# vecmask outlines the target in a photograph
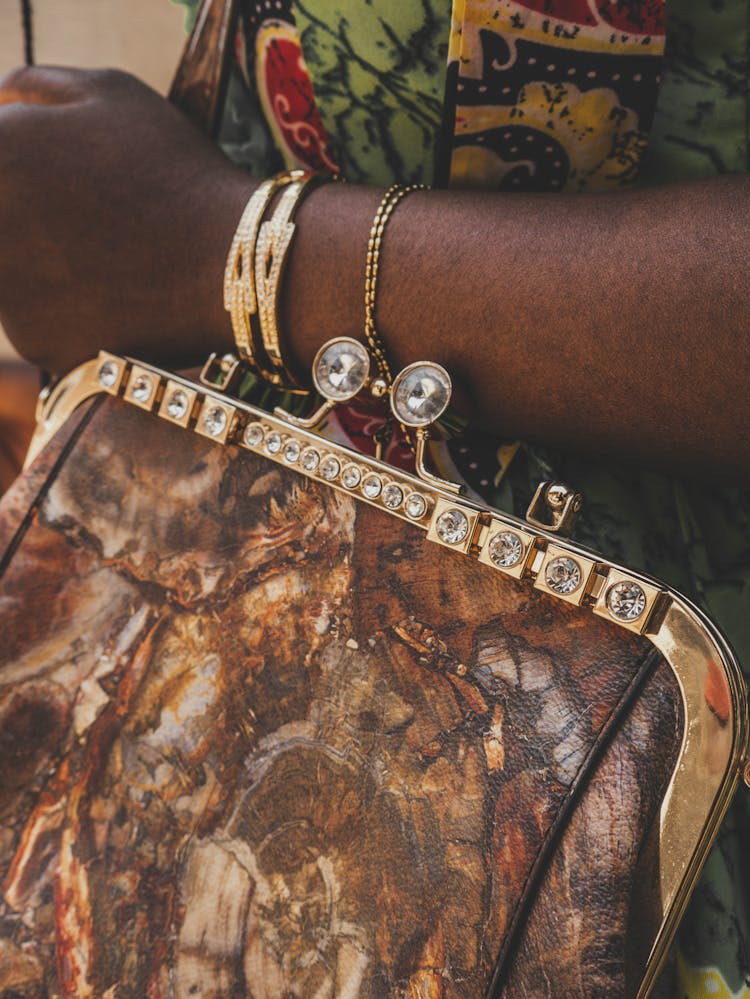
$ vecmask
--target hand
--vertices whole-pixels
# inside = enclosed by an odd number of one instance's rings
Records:
[[[253,182],[235,167],[170,104],[130,75],[114,71],[84,71],[54,68],[16,70],[0,82],[0,320],[20,354],[51,371],[62,371],[91,356],[102,347],[175,363],[198,361],[209,351],[211,335],[221,338],[230,327],[221,306],[222,271],[229,242]]]

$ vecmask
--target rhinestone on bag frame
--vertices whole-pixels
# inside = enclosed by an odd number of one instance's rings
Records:
[[[283,441],[280,433],[273,431],[266,437],[265,444],[265,448],[268,453],[272,455],[279,454],[282,448]]]
[[[503,568],[512,568],[520,562],[524,554],[525,547],[520,537],[512,531],[500,531],[494,535],[490,541],[488,550],[490,559],[497,566]]]
[[[428,506],[426,498],[421,494],[413,491],[408,497],[405,506],[406,513],[412,520],[419,520],[425,515]]]
[[[349,464],[344,469],[341,476],[342,484],[348,489],[354,489],[360,484],[362,476],[361,472],[357,465]]]
[[[381,499],[385,506],[390,509],[397,509],[403,501],[404,496],[403,491],[396,483],[388,483],[383,489]]]
[[[314,471],[318,466],[320,462],[320,455],[318,451],[311,447],[307,447],[302,453],[300,459],[301,466],[307,471]]]
[[[548,563],[545,570],[545,581],[548,587],[556,593],[566,595],[575,592],[581,584],[582,576],[579,564],[573,559],[567,556],[558,556]]]
[[[167,411],[170,417],[175,420],[180,420],[185,416],[188,410],[189,400],[187,394],[181,389],[175,389],[171,395],[167,407]]]
[[[374,499],[378,497],[383,489],[381,477],[375,474],[370,474],[365,479],[362,485],[362,491],[365,496],[370,499]]]
[[[296,463],[299,459],[301,451],[301,446],[298,441],[292,438],[287,443],[284,449],[284,458],[287,463],[292,464]]]
[[[634,621],[640,617],[645,609],[647,601],[646,594],[640,585],[633,581],[625,580],[612,585],[606,594],[606,604],[611,615],[616,619],[628,623]]]
[[[247,446],[252,447],[257,447],[263,442],[265,434],[262,425],[256,422],[252,422],[246,428],[243,437]]]
[[[224,409],[219,406],[214,406],[207,410],[203,418],[203,423],[205,428],[210,435],[216,437],[220,436],[227,426],[227,415]]]
[[[339,460],[334,455],[328,455],[321,464],[319,470],[321,477],[328,481],[332,481],[336,479],[339,474],[341,467]]]
[[[110,388],[114,386],[119,376],[120,368],[115,362],[108,360],[103,363],[99,368],[97,374],[98,380],[103,387]]]
[[[150,376],[144,375],[139,375],[133,384],[132,391],[133,399],[140,403],[145,403],[150,399],[153,393],[153,381]]]
[[[460,544],[466,539],[469,529],[469,521],[465,514],[457,508],[450,508],[440,515],[436,523],[436,532],[442,541],[450,545]]]

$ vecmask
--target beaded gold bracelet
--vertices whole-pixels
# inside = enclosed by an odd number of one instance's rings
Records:
[[[374,217],[368,241],[365,277],[365,322],[364,331],[366,340],[380,377],[386,386],[390,386],[393,380],[388,361],[385,345],[377,329],[375,315],[382,240],[386,226],[397,205],[409,194],[417,190],[426,190],[428,185],[416,184],[405,186],[394,184],[387,190],[380,203]]]

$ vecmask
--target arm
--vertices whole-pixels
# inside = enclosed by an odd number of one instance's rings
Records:
[[[750,400],[746,388],[750,354],[750,179],[740,176],[665,189],[582,197],[435,192],[413,195],[395,214],[384,242],[378,324],[397,365],[422,357],[441,361],[459,378],[474,415],[496,430],[596,453],[613,452],[664,467],[717,472],[727,480],[750,479]],[[231,350],[231,330],[221,304],[222,270],[231,235],[254,182],[232,166],[155,94],[121,74],[26,71],[0,89],[0,265],[0,316],[22,353],[55,370],[65,369],[103,346],[176,365],[199,361],[210,349]],[[304,365],[327,337],[361,331],[364,257],[371,220],[382,191],[345,185],[320,189],[302,207],[286,287],[284,330],[293,351]]]

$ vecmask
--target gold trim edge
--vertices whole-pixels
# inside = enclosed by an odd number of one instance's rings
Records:
[[[505,574],[527,582],[555,597],[589,608],[612,623],[644,635],[665,657],[677,680],[683,701],[684,727],[681,747],[659,815],[659,849],[661,922],[636,997],[645,999],[656,981],[690,895],[735,790],[748,750],[747,692],[741,669],[728,643],[709,619],[678,591],[644,574],[629,570],[540,527],[451,492],[301,428],[224,393],[143,362],[101,351],[98,357],[77,367],[40,398],[36,429],[24,467],[28,467],[77,407],[96,394],[107,393],[220,443],[234,443],[424,529],[429,540],[457,550]],[[608,608],[606,596],[617,582],[636,582],[644,594],[645,608],[634,621],[618,620]],[[577,562],[580,580],[571,593],[554,592],[544,572],[552,560],[567,557]],[[497,533],[511,532],[522,547],[516,563],[502,568],[491,556],[490,544]],[[251,425],[259,428],[256,444],[249,443],[244,434]],[[449,531],[438,533],[438,520],[447,513]],[[311,457],[302,465],[303,453]]]

